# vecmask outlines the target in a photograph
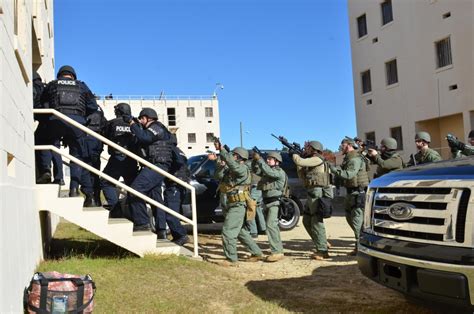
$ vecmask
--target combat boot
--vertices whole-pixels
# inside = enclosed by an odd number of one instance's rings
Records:
[[[276,262],[282,260],[284,258],[284,254],[282,253],[275,253],[277,254],[272,254],[268,256],[267,257],[265,260],[267,262]]]
[[[164,240],[162,239],[167,239],[167,234],[166,230],[158,230],[156,231],[157,237],[157,239]]]
[[[244,261],[249,262],[255,262],[262,261],[264,260],[264,256],[262,255],[252,255]]]
[[[51,182],[51,173],[49,172],[45,172],[37,178],[36,183],[39,184],[50,184]]]
[[[312,259],[317,260],[322,260],[329,259],[330,257],[330,256],[327,251],[325,252],[317,252],[312,255]]]
[[[86,207],[97,207],[97,205],[94,199],[94,198],[93,194],[86,194],[85,200],[83,206]]]
[[[74,189],[70,189],[69,193],[69,197],[79,197],[80,195],[78,188],[72,188]]]

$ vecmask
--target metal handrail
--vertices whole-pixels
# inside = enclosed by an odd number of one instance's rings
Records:
[[[33,113],[38,114],[52,114],[61,119],[78,128],[88,134],[119,151],[142,164],[186,188],[191,191],[191,198],[192,220],[189,219],[161,204],[121,183],[105,174],[101,171],[94,168],[82,162],[76,162],[81,161],[61,151],[53,145],[47,145],[35,146],[35,151],[39,147],[53,150],[61,155],[66,157],[97,175],[101,176],[118,185],[126,190],[131,189],[137,193],[130,192],[140,198],[176,217],[189,223],[193,226],[193,235],[194,257],[198,257],[198,244],[197,221],[196,198],[195,188],[189,184],[170,174],[162,169],[113,142],[101,135],[93,131],[74,120],[54,109],[33,109]]]

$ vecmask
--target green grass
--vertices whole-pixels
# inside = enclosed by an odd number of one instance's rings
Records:
[[[143,258],[139,258],[108,242],[99,239],[93,235],[69,223],[61,223],[52,242],[51,259],[42,262],[38,267],[38,271],[56,271],[75,274],[90,274],[96,283],[97,289],[95,312],[99,313],[108,312],[112,313],[121,312],[193,312],[279,312],[283,311],[277,304],[261,300],[235,279],[233,273],[216,265],[175,256],[147,256]]]

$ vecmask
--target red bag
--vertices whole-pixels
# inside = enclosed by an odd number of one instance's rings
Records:
[[[93,300],[96,288],[94,283],[90,275],[81,276],[68,274],[63,274],[56,272],[52,272],[42,273],[38,272],[33,277],[28,288],[25,288],[24,299],[25,310],[29,313],[92,313],[94,305]]]

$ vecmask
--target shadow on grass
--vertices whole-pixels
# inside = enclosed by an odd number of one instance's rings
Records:
[[[123,258],[137,256],[132,253],[112,243],[105,240],[79,240],[72,238],[64,238],[62,239],[53,239],[51,242],[48,256],[48,259],[59,259],[76,257],[77,258]]]
[[[409,313],[432,313],[429,309],[407,302],[403,295],[374,283],[360,274],[357,265],[339,265],[314,268],[312,275],[295,278],[289,278],[254,281],[250,281],[245,285],[253,294],[264,300],[277,304],[282,308],[293,312],[336,312],[343,313],[364,312],[368,311],[382,313],[404,312]]]
[[[69,222],[63,221],[58,226],[49,247],[47,258],[49,259],[80,258],[123,258],[137,256],[132,253],[106,240],[102,239],[87,231]]]

